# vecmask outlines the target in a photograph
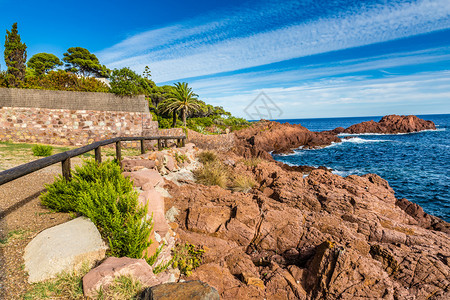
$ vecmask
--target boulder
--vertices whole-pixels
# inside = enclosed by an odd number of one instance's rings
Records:
[[[66,223],[47,229],[38,234],[26,247],[24,256],[25,268],[29,275],[28,281],[32,283],[41,281],[56,277],[57,274],[63,272],[70,272],[79,268],[85,263],[92,265],[96,262],[104,258],[107,247],[103,241],[99,232],[94,224],[88,218],[80,217]]]
[[[153,272],[153,270],[144,259],[134,259],[125,257],[119,258],[113,257],[109,257],[101,264],[86,274],[83,278],[83,292],[86,297],[95,298],[100,288],[104,290],[108,288],[113,283],[115,279],[121,276],[129,276],[141,282],[143,286],[152,286],[162,283]]]
[[[196,300],[219,300],[220,298],[217,290],[205,283],[197,280],[195,281],[190,281],[174,283],[170,283],[162,284],[148,288],[143,294],[142,299],[149,300],[183,300],[187,299]]]

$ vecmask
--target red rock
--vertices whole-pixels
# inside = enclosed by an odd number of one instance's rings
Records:
[[[336,128],[332,132],[336,134],[343,133],[357,134],[362,133],[380,133],[384,134],[405,133],[416,132],[424,130],[434,130],[436,129],[435,125],[432,121],[428,121],[421,119],[416,116],[412,115],[404,116],[392,115],[388,115],[383,117],[379,122],[374,122],[373,120],[356,124],[349,127],[344,130],[340,127]]]
[[[282,124],[270,121],[260,121],[252,126],[235,132],[237,140],[236,145],[236,153],[245,157],[260,157],[271,160],[272,158],[268,152],[281,153],[287,153],[301,146],[308,148],[328,146],[333,142],[339,142],[340,139],[331,133],[312,132],[300,125]]]
[[[141,205],[146,205],[148,210],[147,213],[149,216],[153,216],[154,228],[155,232],[156,232],[161,236],[165,236],[165,235],[169,229],[168,221],[165,218],[164,200],[160,193],[153,189],[141,192],[139,196],[139,201]]]
[[[86,297],[95,298],[100,288],[105,289],[114,282],[114,279],[123,276],[130,276],[139,281],[145,286],[152,286],[161,283],[153,272],[152,267],[150,267],[144,259],[133,259],[125,257],[119,258],[113,257],[109,257],[101,264],[86,274],[83,278],[83,292]]]
[[[210,187],[191,183],[181,186],[167,183],[166,187],[172,196],[170,204],[181,212],[176,218],[179,227],[175,229],[181,241],[203,246],[206,251],[203,258],[203,263],[189,278],[201,280],[216,288],[222,299],[248,299],[252,297],[260,299],[337,299],[360,299],[369,297],[383,299],[425,299],[431,295],[437,299],[448,299],[450,264],[450,238],[446,230],[448,223],[426,214],[406,200],[396,200],[394,192],[387,181],[374,174],[343,177],[333,174],[326,169],[292,170],[272,161],[260,160],[257,165],[247,165],[232,152],[226,159],[233,159],[236,164],[227,166],[233,173],[246,174],[257,180],[257,187],[248,193],[234,193],[216,186]],[[247,284],[245,278],[251,278],[255,285]],[[310,173],[307,177],[303,177],[303,171]]]
[[[156,167],[156,165],[155,161],[146,159],[125,159],[121,161],[121,166],[123,170],[128,172],[137,171],[138,168],[139,170],[139,167],[143,168],[152,169]]]
[[[128,177],[133,181],[133,185],[137,187],[142,187],[143,190],[153,189],[156,185],[163,183],[163,179],[157,170],[143,169],[138,171],[132,172],[125,172],[121,173],[126,177]]]

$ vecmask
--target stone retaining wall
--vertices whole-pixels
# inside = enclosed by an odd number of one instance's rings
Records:
[[[132,112],[97,111],[89,110],[74,110],[35,108],[4,107],[0,109],[0,140],[5,141],[40,143],[59,145],[85,145],[97,141],[111,138],[119,136],[141,136],[145,130],[146,135],[158,135],[158,123],[152,120],[150,113]]]
[[[7,141],[61,145],[72,145],[76,146],[85,145],[97,141],[122,136],[158,135],[158,122],[152,120],[147,101],[144,96],[128,97],[122,97],[107,93],[74,92],[24,89],[0,88],[0,140]]]
[[[205,135],[188,129],[188,136],[187,141],[193,143],[200,148],[205,149],[213,150],[226,151],[230,150],[234,147],[236,142],[236,138],[234,133],[215,135]]]
[[[136,112],[149,113],[148,103],[143,95],[130,97],[123,97],[108,93],[79,92],[44,90],[5,88],[0,88],[0,107],[44,108],[53,109],[80,110],[105,111]]]

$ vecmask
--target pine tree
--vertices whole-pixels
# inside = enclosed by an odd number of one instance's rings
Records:
[[[26,68],[25,63],[27,58],[26,49],[26,44],[21,42],[20,34],[18,34],[17,23],[14,23],[12,27],[11,31],[6,30],[4,57],[6,64],[8,68],[7,73],[9,76],[9,81],[10,85],[14,86],[18,86],[20,82],[24,80],[25,76]]]

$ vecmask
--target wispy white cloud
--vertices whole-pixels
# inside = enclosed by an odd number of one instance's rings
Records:
[[[261,22],[259,12],[264,11],[266,15],[285,13],[288,17],[299,13],[290,7],[279,6],[275,9],[273,5],[265,9],[261,8],[257,11],[246,10],[234,14],[230,17],[210,20],[197,20],[151,30],[131,37],[116,45],[97,53],[102,61],[111,67],[129,66],[134,69],[140,71],[147,65],[151,66],[153,77],[156,81],[161,82],[243,69],[282,61],[294,58],[376,43],[444,29],[450,28],[450,0],[423,0],[418,1],[367,7],[360,7],[356,10],[342,11],[313,19],[300,19],[296,22],[272,30],[247,32],[247,29],[239,27],[240,22]],[[236,27],[241,29],[236,32]]]
[[[350,78],[348,74],[353,74],[361,72],[368,73],[380,70],[383,76],[393,76],[383,69],[387,69],[413,65],[450,61],[450,47],[436,48],[418,51],[402,52],[365,58],[342,60],[336,62],[307,65],[291,70],[286,70],[282,69],[247,72],[231,75],[210,77],[202,79],[195,79],[191,80],[191,84],[201,96],[207,96],[226,93],[237,93],[248,90],[252,90],[256,87],[267,87],[273,85],[287,87],[303,82],[309,86],[313,80],[319,80],[325,77],[329,77],[346,76],[346,78]],[[335,81],[340,81],[339,77],[332,80]],[[354,80],[359,79],[353,75]]]
[[[282,118],[336,117],[340,116],[375,115],[381,115],[394,113],[405,114],[450,113],[450,89],[450,71],[439,71],[412,75],[398,76],[391,78],[367,79],[369,78],[351,76],[332,79],[324,79],[305,84],[300,84],[286,88],[282,87],[249,90],[223,96],[207,97],[206,101],[229,108],[232,113],[243,117],[247,116],[242,112],[262,90],[283,110]]]

